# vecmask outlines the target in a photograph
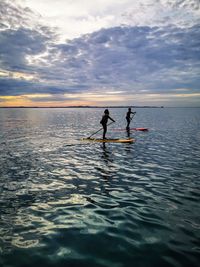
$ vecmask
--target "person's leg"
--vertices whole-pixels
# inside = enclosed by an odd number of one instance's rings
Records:
[[[130,119],[127,119],[127,124],[126,129],[129,129],[130,121]]]
[[[103,130],[104,128],[103,133],[103,139],[105,139],[105,137],[107,130],[107,125],[103,125]]]

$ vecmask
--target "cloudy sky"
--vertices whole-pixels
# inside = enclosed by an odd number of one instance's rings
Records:
[[[200,0],[194,0],[58,0],[0,0],[0,106],[59,106],[82,105],[148,105],[181,106],[200,106]]]

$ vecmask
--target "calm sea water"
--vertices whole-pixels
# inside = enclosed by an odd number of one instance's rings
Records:
[[[136,127],[148,127],[150,132],[132,132],[131,136],[137,140],[132,144],[112,144],[84,143],[79,139],[88,136],[99,129],[103,109],[64,109],[0,109],[0,266],[18,267],[33,266],[69,266],[148,267],[167,266],[186,267],[199,266],[200,252],[200,125],[200,108],[166,108],[138,109],[131,126]],[[107,137],[126,137],[126,132],[113,131],[114,128],[125,128],[125,109],[110,109],[110,114],[116,121],[108,130]],[[101,132],[95,136],[101,137]]]

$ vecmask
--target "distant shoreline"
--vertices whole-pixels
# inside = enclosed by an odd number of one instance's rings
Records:
[[[16,106],[8,107],[10,106],[6,106],[4,107],[0,107],[1,108],[130,108],[128,107],[135,108],[164,108],[164,106],[69,106],[61,107],[57,106],[53,107],[53,106],[46,107],[42,106],[43,107],[34,106],[30,107],[22,106]]]

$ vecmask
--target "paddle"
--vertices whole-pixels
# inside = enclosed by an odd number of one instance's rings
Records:
[[[94,135],[103,129],[102,127],[101,129],[100,129],[88,137],[87,139],[89,139]],[[113,122],[114,124],[113,120],[112,122],[110,122],[107,126],[112,124]]]
[[[136,113],[135,111],[133,115],[130,119],[130,122],[132,120]]]

